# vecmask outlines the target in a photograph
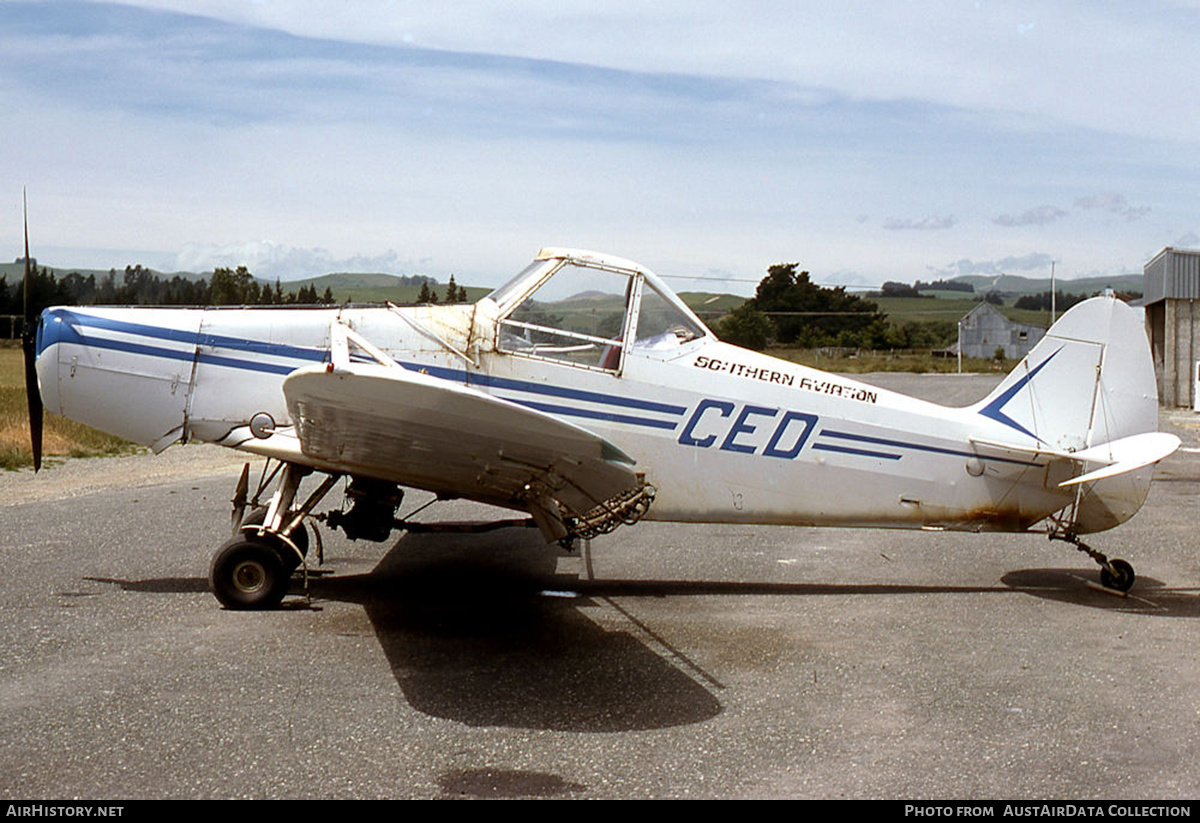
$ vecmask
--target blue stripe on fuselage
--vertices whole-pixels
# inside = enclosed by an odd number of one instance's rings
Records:
[[[325,350],[187,330],[165,328],[63,309],[52,309],[44,312],[42,328],[47,331],[39,351],[61,342],[188,362],[196,357],[196,346],[224,349],[303,361],[300,365],[271,363],[201,351],[198,362],[223,367],[285,375],[306,364],[327,361],[329,356]],[[490,389],[535,394],[682,417],[687,407],[622,396],[508,378],[502,378],[413,362],[402,362],[404,367],[425,372],[439,378]],[[673,430],[679,422],[512,399],[512,401],[550,413]],[[83,327],[187,345],[188,349],[175,349],[82,333]]]
[[[198,345],[282,357],[310,362],[324,362],[329,359],[327,350],[282,344],[189,330],[166,328],[62,309],[50,309],[43,313],[43,322],[54,319],[73,329],[92,328],[171,342],[183,343],[190,346]]]
[[[152,327],[128,324],[131,328],[109,322],[103,325],[71,322],[59,316],[54,318],[62,322],[42,325],[51,333],[44,335],[42,342],[44,349],[57,343],[65,343],[185,362],[191,362],[197,358],[195,343],[198,336],[194,333],[177,330],[157,329],[164,334],[142,335],[138,329],[152,329]],[[295,370],[296,366],[235,358],[202,351],[199,355],[199,362],[220,366],[283,375]],[[189,349],[174,349],[129,341],[86,334],[80,331],[80,326],[100,328],[112,331],[149,337],[155,339],[189,344]],[[55,312],[56,315],[65,314],[76,320],[81,316],[66,312]]]
[[[892,439],[855,434],[847,432],[827,429],[823,429],[820,436],[853,441],[861,443],[886,446],[955,456],[972,457],[982,460],[1032,467],[1040,467],[1045,464],[1029,461],[984,455],[973,451],[968,451],[901,441]]]

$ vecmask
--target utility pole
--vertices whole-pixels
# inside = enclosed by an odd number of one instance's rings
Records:
[[[1051,316],[1050,325],[1053,326],[1056,316],[1056,300],[1055,277],[1055,261],[1052,260],[1051,283]]]
[[[957,366],[958,374],[962,374],[962,319],[960,318],[957,324],[958,338],[957,347]]]

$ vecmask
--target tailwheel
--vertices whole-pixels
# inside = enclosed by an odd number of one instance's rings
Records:
[[[1132,565],[1123,559],[1110,559],[1104,554],[1090,547],[1081,541],[1077,535],[1069,528],[1059,530],[1052,530],[1047,534],[1051,540],[1061,540],[1072,543],[1076,549],[1086,554],[1094,560],[1101,568],[1100,576],[1102,585],[1108,589],[1119,592],[1127,592],[1132,586],[1136,578]]]
[[[1121,559],[1111,559],[1102,567],[1100,573],[1101,583],[1106,587],[1117,591],[1126,592],[1131,588],[1136,578],[1134,570],[1131,564]]]
[[[291,573],[280,552],[270,542],[250,537],[237,537],[224,544],[214,556],[209,577],[211,590],[220,603],[230,610],[266,610],[276,608],[287,594]]]

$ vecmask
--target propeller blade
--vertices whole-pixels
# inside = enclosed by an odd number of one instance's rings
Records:
[[[43,405],[39,389],[36,367],[37,345],[37,329],[39,320],[31,293],[33,289],[33,276],[31,270],[28,233],[27,203],[23,189],[24,232],[25,252],[23,289],[24,311],[22,337],[31,442],[35,472],[40,470],[42,452],[43,430]]]
[[[27,391],[31,445],[35,472],[40,470],[42,453],[43,429],[43,405],[38,386],[38,379],[36,369],[36,334],[26,336],[22,339],[25,363],[26,393]]]

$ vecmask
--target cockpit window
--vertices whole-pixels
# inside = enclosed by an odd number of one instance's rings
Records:
[[[499,349],[506,352],[556,360],[586,367],[614,371],[619,368],[628,307],[634,282],[633,275],[567,263],[511,312],[500,324]]]
[[[649,283],[645,283],[643,287],[636,327],[635,347],[647,349],[670,349],[703,336],[705,332],[691,319],[665,298]]]
[[[512,294],[524,285],[529,274],[535,269],[549,265],[548,261],[540,260],[535,260],[507,282],[489,294],[489,298],[499,305],[503,305]]]

